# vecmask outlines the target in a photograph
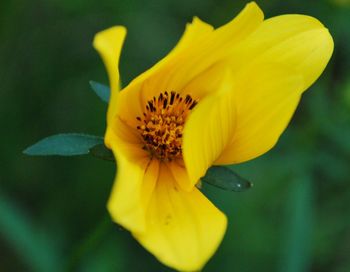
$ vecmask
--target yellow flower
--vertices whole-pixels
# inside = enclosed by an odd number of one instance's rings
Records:
[[[258,157],[273,147],[290,120],[303,92],[320,76],[331,56],[333,49],[333,41],[328,31],[317,19],[302,15],[283,15],[264,20],[264,14],[254,2],[247,5],[235,19],[217,29],[197,18],[187,25],[185,33],[176,47],[162,60],[153,67],[139,76],[119,92],[118,60],[126,32],[125,28],[120,26],[110,28],[97,34],[94,41],[94,46],[102,57],[110,77],[111,95],[107,117],[106,145],[113,150],[118,164],[118,173],[108,204],[108,209],[114,221],[130,231],[135,238],[162,263],[181,271],[193,271],[200,270],[217,249],[225,233],[227,222],[225,215],[214,206],[195,186],[211,165],[223,165],[239,163]]]

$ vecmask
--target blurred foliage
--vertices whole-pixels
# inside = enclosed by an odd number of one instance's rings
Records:
[[[245,1],[183,0],[131,0],[127,1],[109,0],[1,0],[0,11],[0,112],[1,132],[0,211],[0,271],[171,271],[159,263],[133,240],[130,234],[110,222],[105,206],[115,173],[115,165],[89,157],[60,158],[54,157],[35,158],[22,156],[22,149],[47,135],[71,131],[102,135],[105,127],[105,105],[89,90],[89,79],[107,83],[105,70],[96,52],[92,49],[91,42],[95,32],[116,24],[127,25],[128,35],[121,59],[121,72],[124,85],[165,55],[180,37],[186,23],[195,15],[217,26],[229,21],[244,5]],[[350,193],[350,63],[349,0],[314,0],[258,1],[268,17],[286,13],[302,13],[317,17],[330,29],[335,41],[335,51],[331,62],[318,82],[305,94],[292,122],[274,149],[259,159],[233,167],[243,176],[254,182],[254,188],[244,193],[228,192],[204,185],[204,192],[229,216],[229,227],[223,243],[204,271],[276,271],[299,272],[307,271],[342,272],[350,271],[350,217],[349,213]]]

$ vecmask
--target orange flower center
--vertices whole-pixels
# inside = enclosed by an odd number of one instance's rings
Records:
[[[188,115],[197,103],[190,95],[182,96],[178,93],[174,92],[165,92],[156,97],[155,97],[147,102],[146,109],[143,114],[143,117],[137,117],[138,122],[140,123],[137,128],[143,138],[144,146],[143,148],[149,152],[152,157],[154,156],[163,161],[170,161],[173,159],[182,157],[182,135],[185,122]]]

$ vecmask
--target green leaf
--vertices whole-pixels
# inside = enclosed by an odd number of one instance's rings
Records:
[[[113,154],[111,150],[107,148],[104,144],[100,144],[95,146],[90,149],[90,153],[94,156],[101,159],[111,161],[115,161],[114,155]]]
[[[228,190],[237,192],[241,192],[245,191],[253,186],[253,184],[245,179],[241,177],[236,173],[230,169],[226,167],[218,166],[214,166],[210,168],[209,168],[206,174],[202,179],[202,181],[225,190]]]
[[[109,102],[110,94],[110,89],[109,87],[105,85],[94,81],[89,81],[90,85],[94,92],[99,96],[101,100],[107,103]]]
[[[45,156],[52,155],[69,156],[89,154],[90,153],[90,149],[97,145],[103,144],[104,141],[102,137],[90,135],[75,133],[68,133],[66,134],[59,134],[48,137],[41,140],[23,151],[24,154],[34,156]]]

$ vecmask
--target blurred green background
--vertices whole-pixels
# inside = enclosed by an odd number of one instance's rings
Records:
[[[115,176],[115,164],[88,157],[25,157],[21,152],[27,146],[46,136],[61,132],[82,132],[100,135],[104,134],[106,105],[98,99],[87,84],[91,79],[107,83],[107,77],[101,61],[91,45],[94,34],[100,30],[118,24],[128,27],[128,34],[121,58],[121,72],[124,85],[165,55],[179,39],[186,23],[195,15],[217,27],[233,18],[246,2],[234,0],[215,1],[211,0],[131,0],[127,1],[109,0],[2,0],[0,6],[0,120],[1,126],[0,183],[0,271],[172,271],[159,263],[134,240],[130,234],[110,222],[105,206]],[[303,13],[316,17],[328,27],[335,40],[335,51],[331,61],[321,78],[304,96],[292,122],[272,151],[256,160],[234,167],[240,174],[254,182],[254,188],[244,193],[231,193],[208,186],[203,187],[206,193],[229,217],[229,227],[224,240],[216,255],[209,262],[204,271],[284,271],[288,272],[325,271],[350,272],[350,76],[350,6],[347,0],[321,1],[271,1],[257,1],[268,17],[286,13]]]

